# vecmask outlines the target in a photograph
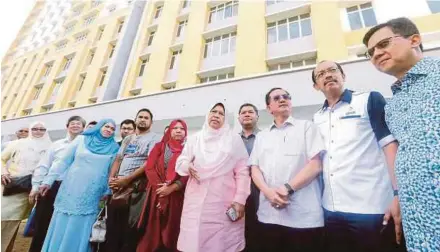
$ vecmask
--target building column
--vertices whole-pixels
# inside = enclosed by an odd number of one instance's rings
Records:
[[[165,1],[161,15],[158,21],[158,28],[153,41],[153,51],[150,56],[150,60],[147,68],[145,72],[147,76],[147,81],[143,85],[142,94],[147,94],[157,92],[162,90],[161,86],[164,82],[164,78],[167,73],[170,56],[170,47],[174,38],[177,24],[176,18],[181,5],[181,1]],[[150,13],[152,18],[155,12],[155,5],[151,5],[152,9]]]
[[[266,60],[266,52],[267,48],[266,37],[266,26],[265,15],[266,10],[265,1],[239,1],[238,18],[238,24],[236,48],[235,77],[240,77],[264,73],[267,71]]]
[[[318,53],[317,58],[317,62],[324,60],[344,60],[348,58],[348,50],[345,41],[345,36],[341,20],[339,3],[336,1],[329,1],[313,0],[311,6],[311,14],[313,33]]]
[[[199,71],[204,49],[203,47],[204,43],[202,36],[206,26],[208,13],[206,1],[191,1],[190,12],[188,22],[185,33],[185,38],[179,67],[178,80],[176,84],[176,88],[180,88],[192,86],[197,83],[197,72]]]

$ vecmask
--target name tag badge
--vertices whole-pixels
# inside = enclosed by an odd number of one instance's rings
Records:
[[[342,116],[341,115],[340,120],[347,119],[355,118],[359,118],[362,116],[360,115],[344,115],[346,116]]]

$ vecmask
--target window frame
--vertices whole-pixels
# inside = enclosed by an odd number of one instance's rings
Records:
[[[225,2],[210,8],[209,13],[208,22],[209,24],[221,21],[230,18],[234,17],[238,15],[238,9],[239,1],[237,0],[233,0],[231,1]],[[227,7],[231,9],[231,14],[230,16],[226,16],[226,11]],[[221,19],[217,19],[220,15]]]
[[[177,66],[179,62],[180,56],[182,53],[182,49],[181,49],[177,51],[172,51],[172,54],[170,60],[169,70],[175,70],[175,69]]]
[[[312,36],[313,34],[313,28],[311,24],[311,18],[310,13],[306,13],[304,14],[298,15],[268,23],[267,22],[266,29],[266,42],[267,44],[271,44],[283,42],[285,41],[299,39],[305,37]],[[287,34],[286,35],[286,39],[284,40],[280,40],[279,38],[279,34],[280,34],[279,30],[280,25],[285,25]],[[298,28],[299,36],[297,37],[292,37],[291,32],[291,25],[295,25],[293,24],[297,24],[299,29]],[[303,26],[304,22],[310,22],[310,34],[304,35],[303,29],[304,27]],[[275,41],[271,42],[269,42],[269,31],[270,29],[274,29],[275,33]]]
[[[372,10],[374,15],[375,20],[375,24],[374,25],[378,24],[376,15],[374,7],[372,3],[373,2],[367,2],[367,3],[355,5],[350,7],[345,8],[345,10],[350,28],[351,31],[359,30],[364,28],[373,27],[371,26],[367,26],[365,23],[365,19],[363,13],[367,10]],[[352,28],[352,24],[350,20],[350,14],[354,14],[358,16],[360,20],[361,24],[361,27],[354,29]],[[353,8],[357,8],[356,9],[350,10],[348,10]],[[365,5],[369,5],[370,6],[365,6]]]
[[[205,40],[204,51],[204,56],[203,54],[204,59],[220,56],[227,55],[235,52],[236,48],[236,40],[237,34],[236,32],[232,32],[230,33],[224,34],[213,37]],[[224,47],[224,42],[225,40],[228,40],[228,43],[227,50],[224,54],[223,45]],[[218,51],[217,55],[213,52],[217,52]],[[215,48],[217,44],[218,48]]]

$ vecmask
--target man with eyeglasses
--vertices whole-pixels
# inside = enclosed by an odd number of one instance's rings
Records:
[[[16,131],[16,135],[17,139],[16,140],[22,139],[23,138],[27,138],[29,134],[29,129],[26,127],[22,127],[24,128],[21,128]],[[2,148],[2,152],[11,141],[7,141],[7,142],[2,143],[1,150]]]
[[[130,119],[125,119],[127,120],[122,121],[120,125],[120,129],[121,141],[118,142],[119,145],[121,145],[123,141],[128,135],[135,134],[136,126],[135,121]]]
[[[401,234],[401,224],[397,198],[396,186],[394,175],[394,162],[397,145],[384,120],[384,113],[385,99],[379,92],[354,92],[344,88],[345,74],[340,64],[330,61],[321,61],[312,72],[312,79],[315,90],[322,92],[326,98],[322,107],[314,116],[314,123],[318,126],[326,144],[327,151],[323,158],[323,179],[324,183],[323,202],[325,218],[325,230],[329,251],[339,252],[364,251],[392,251],[395,246],[393,240],[400,244]],[[391,217],[394,221],[395,227],[388,221]],[[396,235],[392,238],[392,229],[395,229]]]
[[[273,88],[267,93],[265,98],[268,111],[272,114],[274,121],[270,127],[258,133],[249,161],[253,181],[260,190],[259,205],[257,214],[260,225],[262,241],[260,241],[261,251],[293,252],[316,251],[322,251],[322,228],[324,224],[323,211],[321,205],[321,189],[319,184],[318,177],[322,170],[320,157],[324,150],[324,144],[321,136],[316,126],[310,121],[295,119],[291,116],[292,107],[290,93],[280,88]]]
[[[67,130],[66,137],[53,143],[40,161],[32,176],[32,189],[29,197],[29,201],[32,205],[37,201],[35,217],[35,229],[31,245],[29,251],[33,251],[37,252],[41,251],[54,209],[53,207],[57,193],[65,174],[62,175],[58,178],[45,196],[41,196],[39,192],[39,187],[48,173],[54,161],[62,156],[63,151],[77,136],[83,132],[86,122],[81,116],[73,116],[68,119],[66,126]]]
[[[370,60],[379,71],[396,77],[397,81],[391,85],[393,96],[385,107],[385,118],[393,134],[399,142],[395,171],[399,188],[399,197],[408,251],[440,251],[440,130],[440,58],[423,57],[423,48],[420,32],[414,23],[406,18],[397,18],[371,28],[364,37],[363,42],[367,47]]]

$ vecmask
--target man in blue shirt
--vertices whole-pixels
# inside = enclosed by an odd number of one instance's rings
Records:
[[[420,32],[412,21],[406,18],[397,18],[371,28],[364,37],[363,41],[368,49],[367,53],[375,67],[380,71],[396,77],[397,81],[392,86],[393,96],[385,108],[385,115],[387,123],[392,133],[400,143],[395,163],[396,174],[399,190],[399,198],[402,211],[404,232],[409,251],[440,251],[440,58],[423,57],[423,49]]]

